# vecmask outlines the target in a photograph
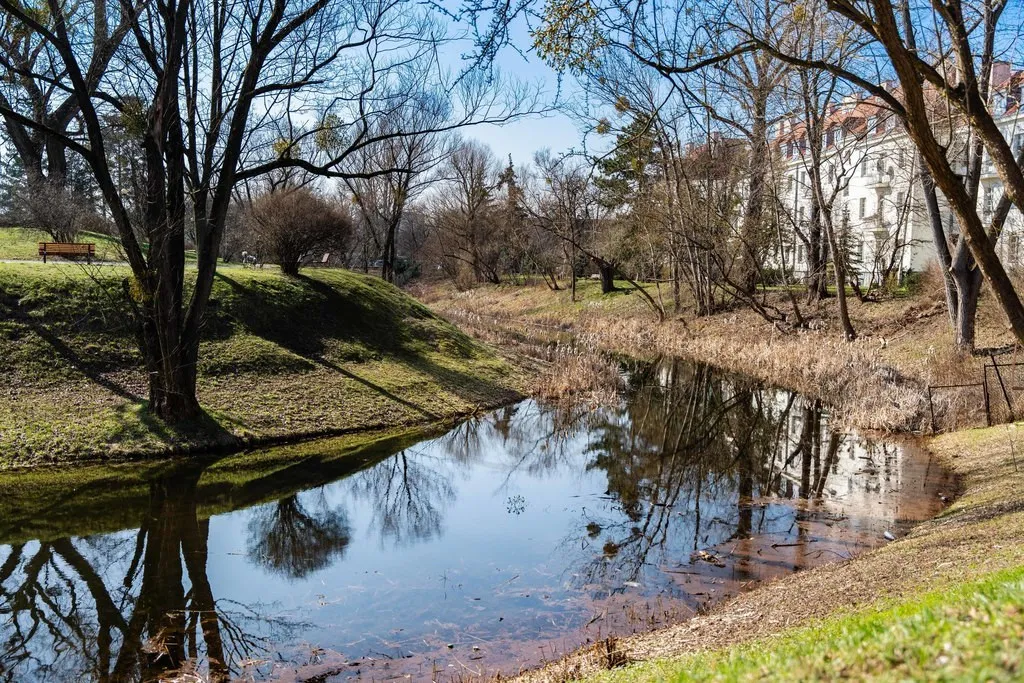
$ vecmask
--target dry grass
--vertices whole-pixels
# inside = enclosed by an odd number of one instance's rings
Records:
[[[831,300],[803,312],[811,321],[811,329],[785,334],[745,308],[685,322],[677,318],[659,326],[639,296],[620,292],[604,298],[590,283],[581,283],[581,301],[571,302],[567,293],[536,286],[485,287],[458,293],[440,286],[416,293],[433,308],[480,339],[524,353],[551,355],[551,348],[571,342],[581,348],[640,356],[663,354],[679,355],[748,375],[822,399],[832,406],[837,419],[850,426],[887,431],[927,431],[930,427],[927,386],[979,382],[985,357],[959,355],[953,346],[940,289],[905,298],[874,303],[850,302],[859,339],[849,344],[840,338]],[[960,390],[937,390],[934,394],[935,421],[941,430],[984,423],[979,388]],[[1004,324],[990,301],[984,300],[977,330],[980,346],[1003,346],[1010,340]]]
[[[560,402],[565,401],[581,402],[594,405],[609,405],[619,402],[619,392],[623,387],[624,382],[617,363],[603,354],[568,346],[560,346],[551,351],[551,361],[535,379],[530,393],[546,401]]]

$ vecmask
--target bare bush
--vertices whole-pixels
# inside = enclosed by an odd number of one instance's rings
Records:
[[[245,215],[246,230],[250,231],[263,259],[278,264],[284,274],[297,275],[301,265],[313,257],[318,251],[343,248],[352,231],[351,219],[338,205],[306,188],[301,188],[265,194],[255,199]]]
[[[95,210],[88,200],[60,184],[44,179],[29,182],[20,192],[16,202],[20,205],[20,214],[30,227],[34,227],[45,231],[54,242],[68,243],[75,242],[80,232],[89,230],[106,232],[103,219]]]

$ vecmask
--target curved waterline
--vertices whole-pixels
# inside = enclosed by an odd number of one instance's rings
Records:
[[[627,388],[618,406],[551,407],[528,401],[471,418],[440,434],[409,433],[366,443],[331,441],[218,459],[101,469],[47,484],[37,472],[2,479],[6,509],[0,529],[0,597],[7,608],[0,631],[0,669],[19,680],[153,680],[171,671],[196,669],[214,680],[241,675],[298,680],[388,676],[512,672],[588,641],[681,620],[759,581],[853,555],[906,532],[911,524],[936,514],[956,483],[921,451],[897,442],[874,441],[829,429],[827,412],[818,402],[678,360],[626,366]]]

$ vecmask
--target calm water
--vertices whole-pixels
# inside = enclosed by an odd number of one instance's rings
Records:
[[[590,640],[682,619],[760,580],[849,556],[905,532],[913,522],[935,514],[955,485],[922,451],[832,431],[818,403],[677,361],[632,367],[622,403],[615,408],[559,410],[527,401],[465,422],[445,434],[388,440],[352,453],[334,443],[150,470],[141,481],[100,479],[71,491],[44,494],[15,477],[0,481],[0,492],[16,503],[0,526],[0,678],[13,681],[149,680],[200,673],[204,679],[262,678],[326,681],[353,677],[426,679],[517,670]]]

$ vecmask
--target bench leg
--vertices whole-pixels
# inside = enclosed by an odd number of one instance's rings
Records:
[[[47,255],[44,251],[43,256],[43,262],[44,264],[47,263]]]

